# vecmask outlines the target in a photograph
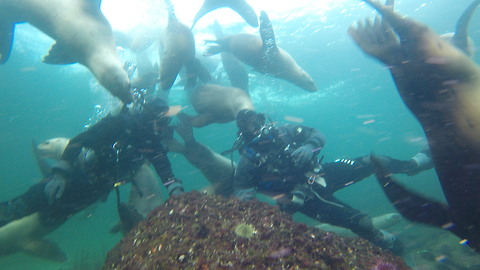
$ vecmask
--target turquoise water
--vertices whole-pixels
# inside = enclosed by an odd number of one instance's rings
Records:
[[[367,57],[355,46],[346,33],[348,26],[372,13],[370,8],[359,5],[360,1],[332,1],[325,10],[319,10],[318,1],[311,1],[311,5],[301,6],[293,3],[290,11],[269,12],[264,2],[257,5],[268,11],[275,30],[278,45],[290,53],[313,78],[320,90],[316,93],[308,93],[286,82],[251,73],[251,94],[257,110],[268,114],[274,121],[286,122],[285,117],[301,118],[305,125],[317,128],[327,136],[327,144],[323,152],[326,162],[341,157],[356,157],[373,152],[407,160],[419,151],[426,142],[420,126],[399,98],[391,79],[384,67]],[[41,178],[31,150],[31,140],[41,141],[53,137],[71,137],[84,130],[85,126],[97,120],[112,102],[112,98],[96,82],[87,69],[79,65],[53,66],[41,63],[41,58],[48,50],[53,41],[27,24],[17,26],[13,50],[8,62],[0,67],[0,90],[2,94],[0,101],[0,200],[6,200],[22,193]],[[102,264],[104,255],[120,240],[121,235],[111,235],[108,231],[118,221],[113,194],[106,203],[100,203],[76,215],[48,237],[58,243],[71,259],[64,263],[50,262],[22,254],[0,257],[0,269],[96,269]],[[457,239],[444,232],[401,221],[393,230],[406,240],[408,251],[404,258],[410,265],[419,269],[438,269],[442,266],[457,269],[480,263],[480,258],[457,244]],[[452,32],[457,19],[470,1],[460,0],[414,1],[415,0],[398,1],[397,10],[429,25],[439,33]],[[374,179],[370,177],[364,181],[337,193],[338,197],[355,207],[374,216],[394,211]],[[213,125],[194,131],[198,140],[219,152],[230,148],[236,137],[236,126],[231,123]],[[403,183],[441,201],[443,196],[434,171],[428,171],[412,177],[397,176]],[[182,156],[171,154],[174,172],[182,179],[189,190],[204,188],[208,183]],[[188,105],[185,93],[179,86],[171,90],[170,105]],[[473,40],[480,44],[480,16],[476,15],[470,27],[470,34]],[[196,26],[195,36],[204,35],[206,31],[200,23]],[[425,261],[424,250],[431,251],[436,259]],[[298,220],[314,225],[313,221],[296,214]],[[183,2],[179,0],[176,10],[182,14]],[[121,192],[127,196],[129,190],[126,185]],[[440,243],[432,243],[432,239],[445,239]],[[238,24],[232,24],[233,28],[243,30]],[[191,17],[179,18],[188,23]],[[442,263],[442,254],[448,258]],[[254,29],[244,29],[255,34]]]

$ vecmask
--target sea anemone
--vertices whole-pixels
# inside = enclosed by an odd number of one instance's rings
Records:
[[[234,231],[237,236],[244,238],[249,239],[254,236],[257,232],[255,228],[251,224],[241,223],[242,224],[238,224],[235,228]]]

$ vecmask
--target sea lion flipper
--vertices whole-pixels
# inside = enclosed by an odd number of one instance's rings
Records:
[[[198,76],[196,74],[189,71],[188,72],[188,67],[187,69],[187,81],[184,87],[185,90],[194,88],[196,85],[198,81]]]
[[[92,3],[94,5],[99,8],[101,7],[102,0],[87,0],[87,1]]]
[[[204,83],[209,83],[211,80],[211,76],[207,69],[205,68],[197,58],[193,58],[191,61],[187,62],[185,66],[187,71],[188,77],[194,76]],[[195,85],[191,86],[194,87]]]
[[[392,10],[394,10],[394,1],[396,0],[386,0],[385,6]]]
[[[5,63],[8,59],[10,55],[12,47],[13,41],[14,32],[15,28],[15,24],[4,23],[0,20],[0,64],[1,64]]]
[[[192,117],[186,114],[182,113],[178,114],[178,116],[180,121],[179,124],[175,126],[175,130],[180,137],[182,138],[185,143],[190,143],[195,142],[195,140],[193,132],[193,128],[190,122]]]
[[[209,45],[208,46],[205,51],[204,50],[203,56],[210,56],[218,54],[224,51],[225,51],[224,45],[222,41],[223,40],[205,40],[205,43]]]
[[[411,221],[425,223],[437,227],[442,227],[449,223],[453,223],[453,217],[449,207],[445,205],[425,198],[409,190],[398,183],[395,180],[391,175],[373,155],[371,155],[371,159],[375,167],[375,171],[376,177],[383,190],[396,209],[398,210],[400,214]]]
[[[352,26],[348,29],[348,33],[359,47],[367,54],[387,65],[395,65],[401,57],[401,51],[400,42],[394,32],[389,25],[378,17],[376,17],[373,23],[369,18],[364,21],[359,21],[356,26]]]
[[[278,53],[278,48],[276,44],[275,35],[272,25],[266,12],[265,11],[261,11],[260,16],[260,34],[263,44],[264,50],[267,54],[268,55],[272,55]]]
[[[183,113],[176,115],[185,126],[181,127],[180,126],[180,132],[184,132],[182,135],[178,134],[183,138],[186,144],[187,143],[195,142],[193,137],[193,133],[192,132],[192,137],[189,137],[188,130],[188,126],[193,127],[200,128],[213,123],[215,118],[209,113],[204,113],[193,116]],[[186,137],[182,137],[183,134]],[[181,130],[183,128],[185,130]],[[195,90],[198,91],[198,89]],[[178,130],[177,133],[179,132]]]
[[[23,251],[31,255],[55,261],[62,262],[66,261],[68,259],[66,255],[55,242],[45,239],[33,239],[27,242],[23,247]]]
[[[56,64],[60,65],[69,64],[73,64],[77,62],[77,61],[72,59],[67,51],[64,46],[56,42],[55,42],[50,49],[48,54],[43,57],[43,62],[49,64]]]
[[[466,9],[460,18],[457,23],[455,32],[452,41],[455,46],[464,52],[468,54],[468,27],[473,13],[477,7],[480,3],[480,0],[476,0]]]
[[[195,25],[198,21],[201,18],[206,14],[219,7],[209,7],[207,4],[208,1],[206,1],[202,6],[195,16],[192,24],[191,29],[193,29]]]
[[[164,0],[164,2],[166,6],[168,12],[169,20],[170,21],[177,20],[174,9],[174,7],[170,0]]]
[[[423,29],[420,25],[413,21],[405,18],[395,13],[391,7],[383,5],[373,0],[362,0],[371,6],[379,12],[389,23],[395,30],[399,36],[406,36],[412,33],[412,29],[413,30],[421,31]]]
[[[258,20],[256,14],[254,10],[245,0],[227,1],[210,0],[206,0],[200,9],[195,16],[193,23],[191,27],[193,29],[198,20],[208,13],[218,8],[227,7],[231,9],[240,15],[250,26],[254,27],[258,27]]]

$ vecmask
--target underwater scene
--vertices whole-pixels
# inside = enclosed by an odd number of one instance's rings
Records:
[[[181,269],[413,269],[417,270],[480,269],[480,59],[474,44],[480,44],[480,0],[136,0],[0,0],[0,158],[0,270]]]

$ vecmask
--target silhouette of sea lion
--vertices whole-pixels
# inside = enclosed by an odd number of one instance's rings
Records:
[[[245,69],[243,63],[230,53],[226,52],[221,52],[220,54],[223,67],[229,78],[232,86],[242,89],[248,92],[248,86],[249,80],[248,73]],[[221,27],[219,23],[215,20],[213,27],[214,32],[217,39],[221,39],[225,36]]]
[[[472,39],[468,36],[468,27],[472,16],[475,10],[478,6],[480,4],[480,0],[476,0],[466,9],[457,22],[455,32],[441,35],[441,37],[452,42],[455,46],[472,58],[475,50]]]
[[[184,114],[179,114],[178,116],[190,124],[195,127],[202,127],[214,123],[225,123],[234,121],[237,114],[240,110],[245,109],[253,110],[254,106],[248,94],[243,90],[238,88],[223,86],[212,84],[205,84],[193,90],[192,91],[189,96],[191,104],[198,114],[197,116],[191,117]]]
[[[118,97],[125,103],[130,103],[132,99],[129,80],[126,72],[123,68],[123,64],[117,56],[112,30],[110,25],[100,9],[101,0],[2,0],[0,4],[0,64],[5,63],[9,57],[12,46],[15,24],[19,23],[28,22],[52,38],[56,41],[42,61],[51,64],[71,64],[77,62],[87,67],[104,87],[114,95]]]
[[[201,64],[199,60],[195,58],[195,43],[193,34],[189,28],[178,20],[175,14],[173,5],[169,0],[165,0],[168,12],[168,23],[166,28],[162,31],[161,38],[161,44],[163,48],[163,51],[160,57],[160,85],[162,90],[169,90],[175,81],[177,76],[184,65],[187,70],[187,88],[191,88],[195,86],[198,75],[202,81],[206,82],[210,80],[210,76],[208,72]]]
[[[43,237],[54,231],[53,230],[57,227],[47,227],[41,224],[39,213],[34,213],[30,215],[8,223],[0,228],[0,256],[4,256],[16,253],[17,252],[23,252],[35,256],[55,261],[63,262],[67,260],[67,257],[63,251],[59,248],[57,244]]]
[[[283,79],[300,87],[308,91],[313,92],[317,89],[311,76],[298,65],[291,55],[276,45],[274,32],[267,14],[262,11],[260,17],[260,32],[261,38],[255,35],[247,34],[239,34],[227,36],[221,39],[207,42],[217,44],[210,44],[204,55],[212,55],[217,54],[223,51],[229,52],[243,62],[252,67],[259,72],[274,77]]]
[[[480,68],[461,50],[449,42],[443,39],[426,25],[401,16],[390,9],[372,0],[364,0],[382,14],[386,23],[376,19],[374,23],[368,22],[349,29],[349,33],[358,45],[368,54],[388,65],[400,95],[406,105],[419,121],[427,137],[432,158],[438,176],[448,205],[443,204],[426,199],[400,186],[382,168],[378,169],[377,176],[388,196],[400,213],[411,220],[447,229],[463,239],[467,239],[470,246],[480,253],[480,201],[477,196],[480,192],[480,105]]]
[[[183,140],[184,144],[179,143],[176,139],[172,139],[165,142],[171,151],[180,153],[195,167],[199,170],[210,183],[211,185],[208,189],[213,188],[213,193],[226,196],[231,196],[233,192],[233,174],[236,164],[231,160],[218,153],[215,152],[207,146],[197,141],[194,137],[192,126],[182,120],[175,128],[175,129]]]

